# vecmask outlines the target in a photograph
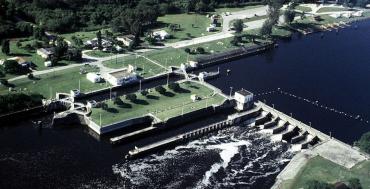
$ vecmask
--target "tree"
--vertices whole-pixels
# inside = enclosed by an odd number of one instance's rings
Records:
[[[57,44],[55,48],[55,55],[58,60],[59,60],[64,56],[65,56],[68,50],[68,45],[66,41],[62,37],[58,37],[57,40]]]
[[[126,99],[131,101],[132,102],[136,101],[137,99],[137,98],[136,94],[127,94],[126,97]]]
[[[196,51],[201,54],[204,54],[205,53],[205,49],[202,47],[197,47]]]
[[[289,24],[294,21],[295,15],[296,15],[295,11],[289,8],[284,12],[284,19],[285,23]]]
[[[119,105],[120,106],[124,104],[123,100],[119,97],[118,97],[114,99],[114,103],[115,105]]]
[[[155,87],[155,89],[158,93],[163,94],[167,91],[166,90],[163,86],[159,86]]]
[[[143,96],[147,96],[149,92],[146,90],[142,90],[141,93]]]
[[[366,132],[368,133],[363,134],[360,139],[360,140],[355,143],[355,145],[359,147],[359,148],[367,153],[370,153],[370,132]]]
[[[244,25],[243,21],[240,19],[236,20],[233,24],[233,28],[234,27],[236,33],[241,33],[243,31]]]
[[[178,83],[174,82],[175,83],[170,83],[168,86],[168,88],[176,92],[177,91],[180,89],[180,85]]]
[[[5,86],[9,85],[8,84],[8,80],[6,79],[0,79],[0,83]]]
[[[108,104],[104,102],[101,103],[101,108],[104,110],[108,110],[109,108]]]
[[[13,60],[5,60],[3,66],[4,66],[4,70],[6,73],[15,74],[21,74],[23,73],[23,69],[21,65],[19,65],[17,61]]]
[[[156,39],[155,38],[151,36],[147,36],[145,39],[150,45],[154,45],[156,43]]]
[[[185,48],[184,51],[189,54],[190,54],[191,51],[190,48]]]
[[[359,179],[357,178],[352,178],[348,180],[349,185],[347,186],[351,189],[362,189],[362,187]]]
[[[261,29],[260,30],[260,34],[263,36],[270,36],[272,32],[272,29],[274,24],[268,19],[266,20],[265,20],[263,24]]]
[[[7,55],[9,55],[10,51],[10,44],[9,40],[3,40],[2,45],[2,52]]]
[[[102,47],[102,34],[100,30],[96,33],[97,40],[98,42],[98,47],[101,51]]]

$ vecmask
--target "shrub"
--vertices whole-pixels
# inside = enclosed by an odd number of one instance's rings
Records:
[[[137,98],[136,94],[127,94],[126,97],[126,99],[131,101],[132,102],[136,100]]]
[[[163,94],[167,91],[166,90],[163,86],[159,86],[155,87],[155,89],[158,93]]]
[[[362,187],[359,179],[355,178],[352,178],[348,180],[349,185],[347,186],[351,189],[362,189]]]
[[[118,97],[114,99],[114,104],[117,105],[123,105],[124,103],[120,97]]]
[[[201,54],[204,54],[205,53],[205,49],[202,47],[197,47],[196,51]]]
[[[363,134],[360,139],[360,140],[357,141],[355,145],[359,147],[359,148],[367,153],[370,153],[370,132],[366,132],[368,133]]]
[[[170,87],[168,88],[174,91],[178,91],[180,89],[180,85],[177,83],[170,83],[168,87]]]
[[[143,96],[147,96],[148,95],[148,91],[146,90],[142,90],[141,93]]]
[[[189,54],[191,52],[190,48],[185,48],[184,51]]]

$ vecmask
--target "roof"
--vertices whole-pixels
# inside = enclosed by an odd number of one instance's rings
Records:
[[[236,92],[244,96],[252,95],[252,93],[244,89],[242,89]]]
[[[125,68],[125,69],[120,70],[111,72],[108,74],[116,78],[121,78],[128,77],[136,75],[134,72],[129,72],[128,69]]]
[[[42,48],[38,49],[38,51],[44,54],[45,54],[49,55],[54,53],[54,48]]]
[[[170,34],[164,30],[159,30],[161,31],[155,31],[154,30],[153,35],[156,35],[165,36]]]
[[[9,58],[6,60],[14,60],[18,62],[20,64],[27,63],[27,62],[24,58],[20,57],[12,57],[14,58]]]

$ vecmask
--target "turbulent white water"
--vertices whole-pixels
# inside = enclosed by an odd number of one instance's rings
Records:
[[[257,188],[261,189],[271,187],[274,181],[274,177],[279,173],[281,169],[291,158],[293,154],[289,150],[288,145],[280,142],[274,142],[270,140],[270,136],[248,127],[240,127],[236,126],[202,138],[159,154],[154,154],[144,158],[118,164],[113,166],[113,172],[121,176],[129,187],[138,188],[243,188]]]

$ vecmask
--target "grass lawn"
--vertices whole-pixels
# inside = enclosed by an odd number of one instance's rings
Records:
[[[10,44],[10,55],[5,55],[4,53],[0,52],[0,59],[6,59],[18,56],[23,58],[31,62],[36,65],[36,70],[45,70],[50,69],[50,68],[43,66],[45,61],[41,56],[37,55],[36,50],[29,51],[19,47],[16,45],[19,40],[21,40],[22,47],[26,46],[27,44],[31,44],[36,40],[29,38],[17,38],[15,39],[11,39]],[[69,61],[62,60],[58,62],[60,63],[56,66],[62,66],[73,63],[74,62]],[[15,77],[13,75],[8,75],[7,78]]]
[[[360,181],[363,187],[370,186],[370,161],[366,161],[361,163],[357,165],[351,169],[346,169],[346,168],[336,164],[319,156],[310,159],[306,165],[302,169],[298,174],[294,180],[286,183],[284,188],[291,189],[300,188],[304,188],[307,181],[312,180],[317,180],[326,182],[331,183],[335,183],[340,181],[345,182],[351,178],[356,178],[360,179]]]
[[[161,30],[163,29],[173,36],[173,39],[169,39],[165,41],[168,43],[169,41],[170,43],[185,40],[189,40],[189,39],[217,33],[219,31],[213,32],[207,32],[206,29],[210,24],[210,18],[207,18],[206,15],[195,14],[191,13],[192,14],[169,14],[158,18],[158,21],[163,27],[155,29],[156,30]],[[182,25],[180,31],[178,31],[172,32],[166,25],[168,24],[178,24]],[[220,30],[220,27],[216,29]]]
[[[349,8],[334,7],[322,7],[324,8],[320,8],[317,12],[317,13],[332,12],[343,11],[347,11],[348,9]]]
[[[98,50],[91,50],[93,51],[89,51],[84,54],[87,54],[88,56],[97,57],[106,57],[111,56],[116,54],[109,52],[105,52]]]
[[[165,69],[155,64],[140,56],[136,58],[136,56],[135,55],[132,55],[115,59],[114,59],[103,62],[103,65],[110,68],[116,69],[128,67],[128,65],[132,65],[137,67],[137,71],[136,71],[140,76],[144,78],[148,77],[153,76],[166,71]]]
[[[265,6],[263,5],[247,5],[245,6],[235,7],[231,7],[219,8],[215,9],[215,12],[219,14],[226,12],[231,12],[231,13],[233,12],[245,10],[257,8]]]
[[[105,83],[101,83],[95,84],[86,79],[86,74],[80,74],[80,67],[75,67],[77,68],[72,68],[64,70],[36,76],[35,75],[36,79],[31,80],[27,78],[21,79],[15,81],[9,82],[15,86],[16,91],[30,92],[41,93],[44,97],[49,98],[51,93],[55,96],[55,93],[60,92],[65,92],[69,93],[73,89],[79,89],[79,79],[81,83],[81,92],[87,92],[103,88],[109,87],[109,85]],[[0,85],[0,94],[5,94],[9,93],[8,88]],[[96,72],[100,70],[87,66],[83,66],[86,71],[91,72]]]
[[[153,89],[151,91],[147,97],[140,95],[142,94],[136,93],[138,98],[135,102],[131,102],[121,97],[125,104],[120,106],[116,105],[112,102],[108,100],[108,110],[104,110],[100,108],[93,108],[91,117],[95,123],[99,124],[101,114],[102,120],[102,126],[133,118],[140,117],[149,113],[151,113],[160,119],[165,120],[172,117],[177,116],[182,114],[182,106],[184,103],[184,113],[186,113],[200,109],[213,104],[220,104],[224,101],[223,97],[217,94],[214,95],[213,90],[200,84],[192,82],[186,82],[179,85],[183,89],[179,92],[175,92],[167,88],[167,93],[164,95],[160,94]],[[191,101],[190,96],[193,94],[197,94],[201,99],[201,100],[194,102]]]
[[[302,5],[298,5],[296,8],[296,10],[299,10],[303,12],[310,12],[313,10],[309,7],[303,6]]]
[[[84,31],[69,33],[65,34],[61,34],[61,36],[65,38],[67,40],[71,42],[72,42],[73,45],[74,43],[72,39],[72,36],[75,36],[79,38],[84,42],[85,42],[94,38],[96,38],[96,33],[100,30],[96,30],[94,31]],[[102,32],[102,36],[105,36],[105,31],[107,30],[111,32],[111,29],[101,29],[100,31]]]

